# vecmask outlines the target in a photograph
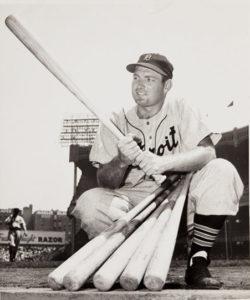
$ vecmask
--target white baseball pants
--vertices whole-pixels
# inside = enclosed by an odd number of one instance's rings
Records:
[[[218,158],[211,161],[200,170],[195,172],[191,181],[188,198],[188,208],[187,223],[190,227],[195,213],[206,215],[236,215],[238,211],[239,201],[243,193],[243,184],[235,167],[229,161]],[[76,206],[72,213],[75,217],[80,219],[82,228],[87,232],[89,238],[93,238],[108,227],[116,220],[121,217],[140,201],[150,194],[147,189],[139,190],[135,187],[126,191],[124,188],[114,190],[103,188],[95,188],[87,191],[82,194],[77,201]]]

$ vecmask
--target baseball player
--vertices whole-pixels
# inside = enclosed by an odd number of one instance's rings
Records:
[[[20,214],[21,210],[18,208],[14,208],[11,215],[10,216],[6,218],[5,222],[9,227],[9,231],[8,235],[9,241],[9,249],[10,261],[14,263],[15,259],[18,248],[21,238],[21,230],[25,230],[24,231],[25,236],[27,233],[26,224],[23,218]]]
[[[113,114],[112,120],[124,135],[124,138],[118,141],[105,127],[101,125],[90,154],[90,159],[97,168],[97,178],[99,187],[87,191],[80,196],[73,211],[74,216],[81,219],[82,227],[88,234],[91,239],[109,226],[157,188],[157,183],[151,176],[171,172],[193,172],[188,198],[188,233],[192,237],[185,279],[187,284],[193,287],[202,288],[220,288],[221,282],[211,277],[208,269],[210,252],[224,222],[226,217],[237,213],[239,200],[243,192],[243,184],[235,168],[230,162],[223,159],[217,159],[214,146],[222,136],[218,133],[212,132],[201,119],[200,115],[183,100],[174,100],[166,97],[172,85],[173,66],[165,56],[159,54],[150,53],[141,55],[137,63],[129,64],[126,69],[133,74],[132,85],[132,94],[136,105],[126,112],[124,110],[117,114]]]

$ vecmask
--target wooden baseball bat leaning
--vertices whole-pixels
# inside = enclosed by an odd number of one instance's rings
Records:
[[[152,194],[147,197],[136,206],[132,209],[123,217],[116,221],[113,226],[112,226],[102,233],[90,241],[70,257],[58,267],[49,274],[48,279],[48,283],[50,287],[54,290],[63,289],[63,279],[66,274],[77,266],[79,262],[86,258],[102,245],[105,243],[109,236],[119,231],[122,231],[125,226],[137,215],[146,208],[149,204],[153,202],[156,197],[162,193],[165,189],[169,189],[174,183],[179,181],[181,175],[172,175],[165,181],[163,185],[155,190]],[[156,202],[151,205],[156,206]]]
[[[11,31],[24,45],[58,80],[84,105],[114,134],[116,138],[120,139],[124,136],[119,129],[108,119],[103,117],[103,115],[98,108],[93,102],[89,101],[78,87],[68,76],[58,64],[41,45],[16,18],[12,14],[6,18],[5,22],[7,26]],[[161,184],[167,177],[163,175],[153,175],[157,183]]]
[[[70,291],[74,291],[78,290],[83,286],[86,281],[106,260],[124,241],[131,234],[150,214],[156,207],[156,206],[165,199],[161,197],[156,198],[154,202],[143,210],[125,226],[120,230],[116,232],[109,237],[104,244],[94,251],[93,254],[82,260],[78,262],[77,266],[64,276],[63,281],[64,286]],[[166,189],[165,195],[168,195],[173,190],[175,185],[172,185],[167,191]]]
[[[63,279],[66,274],[70,271],[74,269],[79,263],[81,261],[88,257],[91,254],[102,245],[105,243],[109,236],[113,234],[122,230],[126,224],[130,221],[143,209],[151,202],[153,201],[155,196],[159,194],[163,191],[163,187],[159,187],[156,191],[141,203],[140,207],[137,206],[126,214],[126,216],[116,221],[113,226],[112,226],[102,233],[90,241],[84,246],[63,263],[57,268],[49,274],[48,279],[49,286],[54,290],[61,289],[64,287],[63,283]]]
[[[188,191],[190,181],[192,177],[192,173],[186,176],[184,185],[180,195],[175,205],[168,224],[165,229],[151,259],[146,271],[144,278],[144,285],[150,290],[157,291],[162,290],[166,280],[171,262],[173,254],[177,236],[180,221],[183,208]]]
[[[156,248],[162,233],[164,229],[168,224],[169,219],[176,200],[180,194],[183,186],[183,180],[169,197],[169,201],[164,201],[161,205],[162,210],[157,219],[155,223],[142,241],[140,245],[130,259],[120,278],[120,285],[126,290],[132,291],[137,289],[142,279],[150,259],[151,258],[155,248]]]
[[[168,193],[164,192],[156,199],[159,200],[159,198],[165,199],[164,201],[160,200],[161,203],[151,215],[145,220],[141,226],[132,233],[112,255],[107,260],[95,274],[93,278],[93,282],[96,288],[102,291],[107,291],[111,289],[115,282],[123,271],[128,263],[129,260],[139,246],[141,249],[142,241],[144,240],[145,236],[149,236],[153,227],[159,216],[165,210],[169,203],[170,199],[174,198],[171,196],[176,193],[177,186],[169,196]]]

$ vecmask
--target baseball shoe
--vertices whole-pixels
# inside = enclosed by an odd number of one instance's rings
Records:
[[[205,258],[201,257],[194,257],[192,266],[188,266],[186,270],[185,276],[185,280],[187,284],[190,288],[199,289],[219,289],[222,285],[222,283],[216,279],[212,277],[207,267],[209,263],[208,262]]]

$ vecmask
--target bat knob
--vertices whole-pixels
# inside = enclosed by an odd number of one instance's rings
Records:
[[[167,177],[164,175],[152,175],[152,177],[159,186],[165,181]]]

